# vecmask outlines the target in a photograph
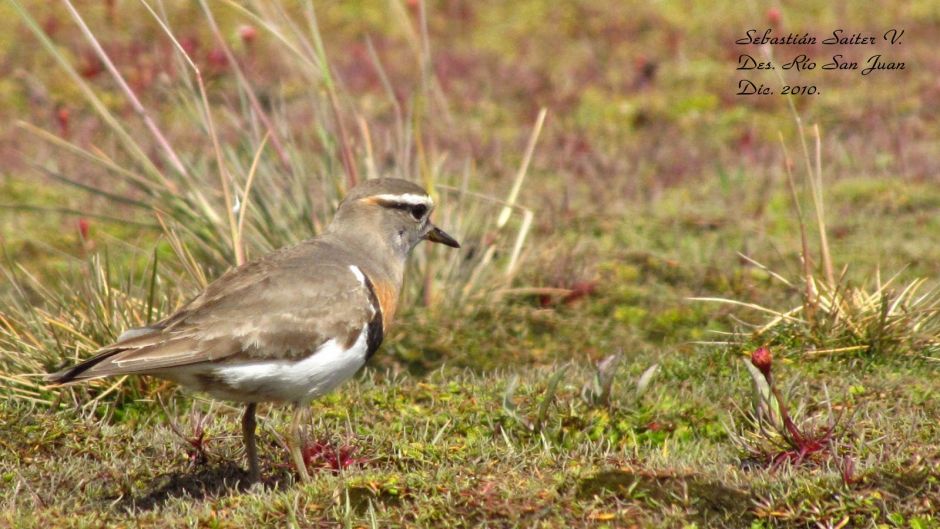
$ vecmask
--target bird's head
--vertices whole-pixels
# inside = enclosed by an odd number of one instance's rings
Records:
[[[389,178],[366,180],[351,190],[340,205],[328,231],[342,236],[359,238],[369,244],[381,244],[404,259],[420,241],[426,240],[443,244],[455,248],[461,247],[457,241],[430,221],[434,206],[433,200],[420,186],[405,180]]]

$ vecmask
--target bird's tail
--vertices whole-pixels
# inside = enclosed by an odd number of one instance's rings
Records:
[[[67,384],[73,382],[98,378],[119,374],[129,374],[129,372],[117,372],[113,369],[92,369],[100,364],[123,352],[133,349],[137,349],[143,345],[153,345],[146,340],[158,334],[163,328],[159,323],[154,325],[129,329],[120,335],[115,343],[99,350],[97,355],[77,364],[45,376],[44,380],[53,384]]]
[[[126,349],[121,348],[113,348],[105,351],[87,360],[54,373],[48,374],[44,377],[44,381],[54,384],[64,384],[99,377],[93,376],[82,376],[86,371],[99,363]]]

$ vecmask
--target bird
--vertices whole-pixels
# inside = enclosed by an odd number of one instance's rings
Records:
[[[423,239],[458,249],[460,243],[429,220],[436,204],[421,186],[404,179],[378,178],[366,180],[348,191],[323,234],[275,251],[229,270],[176,312],[149,326],[129,329],[90,358],[46,376],[48,383],[62,385],[106,377],[129,375],[147,375],[169,380],[217,399],[245,404],[241,422],[250,483],[259,481],[260,474],[256,442],[256,407],[261,402],[283,402],[294,406],[288,445],[290,456],[302,482],[310,480],[302,456],[301,420],[306,405],[351,378],[376,353],[395,315],[407,258]]]

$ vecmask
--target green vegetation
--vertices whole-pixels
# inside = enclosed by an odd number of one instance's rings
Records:
[[[940,12],[935,2],[876,2],[852,12],[808,1],[765,12],[733,2],[695,5],[601,2],[343,2],[318,5],[267,2],[153,3],[106,2],[77,6],[82,23],[63,5],[19,0],[0,5],[1,104],[0,233],[0,526],[23,527],[319,527],[940,527],[940,405],[937,284],[940,250],[930,235],[938,230],[936,79],[932,73]],[[39,375],[90,353],[125,329],[166,315],[232,264],[320,232],[344,190],[357,180],[379,174],[413,178],[432,188],[441,204],[434,218],[465,244],[461,253],[419,248],[414,257],[398,321],[367,370],[340,391],[311,404],[309,485],[295,484],[283,442],[289,410],[264,404],[259,413],[263,486],[244,490],[238,409],[150,379],[105,380],[66,389],[45,388]],[[878,32],[886,22],[912,34],[895,52],[910,68],[867,78],[817,75],[821,96],[793,100],[807,130],[801,134],[784,97],[747,101],[733,96],[735,41],[747,28],[778,24],[824,35],[837,25]],[[773,387],[747,359],[759,345],[773,351]],[[127,84],[122,88],[80,28],[85,23]],[[129,101],[133,95],[154,121],[150,128]],[[812,123],[821,127],[818,168]],[[816,217],[824,198],[823,244]],[[818,440],[803,458],[792,450]]]

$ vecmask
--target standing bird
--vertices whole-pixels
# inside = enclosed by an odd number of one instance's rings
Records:
[[[290,402],[296,405],[291,427],[290,453],[302,481],[309,479],[301,452],[300,421],[307,402],[325,394],[353,376],[378,349],[395,312],[407,257],[418,243],[424,239],[459,249],[458,242],[428,220],[434,205],[427,193],[414,183],[398,179],[372,179],[352,189],[340,205],[331,224],[322,235],[276,251],[228,271],[177,312],[153,325],[129,330],[90,359],[47,376],[49,382],[62,384],[118,375],[149,375],[167,379],[220,399],[246,403],[242,426],[251,482],[257,481],[260,476],[255,438],[257,402]]]

